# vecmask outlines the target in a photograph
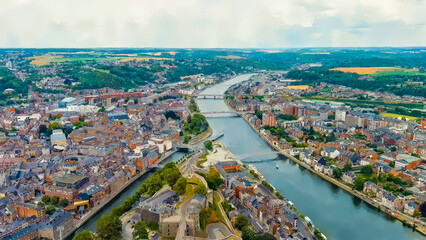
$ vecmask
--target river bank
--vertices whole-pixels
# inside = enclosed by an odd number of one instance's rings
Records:
[[[277,151],[260,137],[245,120],[232,114],[224,114],[217,116],[207,116],[209,124],[213,131],[213,135],[223,133],[220,141],[234,154],[248,164],[252,163],[268,182],[289,199],[296,203],[299,210],[308,216],[328,239],[343,239],[348,240],[371,239],[381,240],[424,239],[423,235],[403,225],[399,222],[366,203],[332,183],[325,181],[318,175],[311,172],[306,168],[281,154],[273,153]],[[201,98],[196,100],[201,112],[229,112],[230,110],[223,99],[205,99]],[[231,86],[248,80],[253,74],[244,74],[236,77],[226,82],[216,85],[205,90],[200,94],[224,94]]]
[[[193,139],[187,144],[189,145],[195,145],[199,143],[200,143],[208,138],[212,135],[212,130],[209,125],[209,127],[206,129],[207,130],[199,134]]]
[[[247,118],[243,113],[242,117],[252,128],[257,134],[273,148],[285,156],[311,172],[314,173],[323,179],[339,187],[352,195],[357,197],[372,206],[386,214],[398,220],[404,224],[414,224],[413,219],[403,214],[387,208],[379,203],[378,203],[373,200],[368,198],[362,193],[335,179],[320,172],[314,170],[313,168],[302,161],[292,156],[287,152],[283,150],[276,146],[270,141],[262,134],[260,132]],[[426,236],[426,226],[418,224],[415,229],[418,232]],[[235,110],[227,104],[230,109]]]
[[[85,215],[80,220],[76,220],[74,226],[73,230],[68,233],[63,239],[71,239],[75,234],[87,229],[91,231],[95,231],[95,226],[97,219],[94,219],[99,213],[103,211],[113,207],[112,203],[119,203],[124,200],[118,198],[127,198],[126,193],[136,191],[136,188],[134,189],[133,185],[140,181],[144,181],[152,172],[151,168],[139,173],[134,177],[125,183],[121,189],[112,194],[108,197],[104,199],[89,212]],[[160,159],[153,165],[158,166],[164,161],[173,160],[175,156],[179,158],[179,152],[175,151],[170,151],[161,156]],[[116,199],[118,201],[112,201]],[[138,188],[140,186],[135,186]]]

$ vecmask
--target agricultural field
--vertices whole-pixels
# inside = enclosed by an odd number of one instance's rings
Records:
[[[104,57],[74,57],[70,56],[54,55],[41,55],[43,56],[38,56],[27,58],[33,60],[29,63],[36,66],[43,66],[60,63],[71,61],[108,61],[113,60],[112,58]]]
[[[173,56],[177,54],[179,52],[175,52],[172,51],[168,52],[160,52],[150,53],[152,52],[140,53],[143,54],[153,56],[161,56],[163,54],[168,54]]]
[[[377,76],[384,75],[426,75],[426,73],[420,73],[418,69],[409,69],[393,67],[344,67],[340,68],[334,68],[329,70],[340,71],[347,73],[355,73],[363,75],[373,75]]]
[[[409,116],[405,115],[396,114],[392,113],[382,113],[379,115],[383,116],[388,117],[398,118],[396,119],[400,118],[402,119],[406,118],[410,120],[411,121],[415,121],[419,119],[416,117]]]
[[[77,61],[96,61],[100,62],[105,61],[118,61],[122,62],[137,61],[162,60],[166,61],[168,60],[173,61],[173,58],[145,57],[139,57],[135,54],[120,54],[109,56],[91,56],[91,54],[87,54],[83,56],[80,56],[76,54],[72,54],[56,55],[56,53],[51,53],[53,54],[48,54],[40,56],[31,57],[27,58],[33,60],[29,63],[36,66],[43,66],[60,63],[66,62]],[[156,54],[152,54],[152,56],[159,56]]]
[[[119,60],[121,62],[138,61],[144,61],[155,60],[168,61],[172,61],[175,59],[171,58],[166,58],[148,57],[116,57],[111,59]]]

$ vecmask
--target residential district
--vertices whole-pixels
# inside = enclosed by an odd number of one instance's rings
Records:
[[[205,86],[233,77],[193,75],[185,78],[178,85],[150,84],[124,91],[107,88],[82,90],[63,93],[40,93],[29,89],[28,97],[34,101],[13,106],[4,106],[0,110],[0,239],[65,239],[126,187],[148,171],[155,172],[134,195],[104,218],[110,220],[105,226],[100,218],[95,235],[103,239],[112,239],[118,236],[130,239],[157,238],[196,239],[326,239],[309,218],[297,210],[292,202],[276,191],[253,165],[245,165],[219,142],[208,141],[211,131],[205,117],[199,113],[195,97]],[[228,105],[244,117],[260,135],[279,152],[362,199],[424,233],[422,204],[426,199],[426,165],[423,160],[426,156],[426,121],[401,117],[395,118],[385,114],[386,106],[369,107],[347,104],[361,97],[394,104],[422,103],[426,100],[410,96],[398,97],[392,94],[358,90],[324,83],[314,88],[306,85],[293,85],[298,80],[286,79],[281,71],[256,73],[249,81],[230,87],[224,97]],[[176,163],[169,162],[161,170],[158,164],[177,151],[188,151],[187,155]],[[84,231],[89,237],[94,233]]]

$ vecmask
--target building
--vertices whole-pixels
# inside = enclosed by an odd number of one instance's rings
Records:
[[[342,179],[343,181],[348,183],[353,184],[354,180],[355,182],[356,177],[357,176],[353,173],[349,171],[347,173],[346,171],[343,175]]]
[[[335,114],[335,120],[338,121],[343,121],[343,123],[346,119],[346,111],[342,110],[337,110]]]
[[[77,99],[72,97],[68,97],[63,99],[59,102],[58,103],[58,108],[67,108],[67,106],[73,104]]]
[[[51,144],[52,146],[56,146],[67,147],[67,140],[65,135],[62,130],[63,129],[55,129],[52,134],[51,137]]]
[[[273,113],[268,112],[264,112],[262,116],[262,123],[264,126],[268,126],[275,127],[276,125],[276,119],[275,115],[271,114]]]

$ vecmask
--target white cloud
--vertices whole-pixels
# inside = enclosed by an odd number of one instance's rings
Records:
[[[268,47],[343,46],[418,46],[426,44],[426,1],[422,0],[332,0],[326,1],[304,0],[158,0],[67,0],[1,0],[0,5],[0,47],[191,47]]]

